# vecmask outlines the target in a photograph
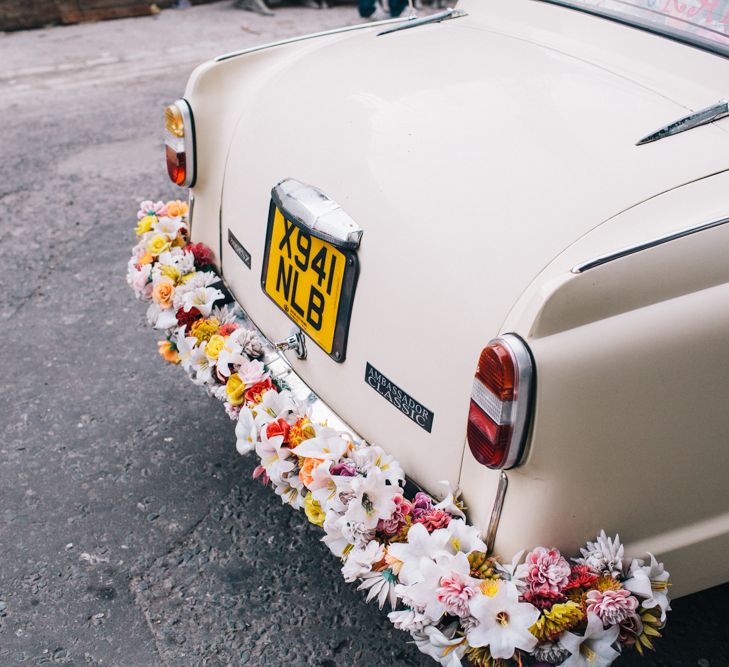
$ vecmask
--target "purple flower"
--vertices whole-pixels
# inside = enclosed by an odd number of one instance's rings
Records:
[[[349,464],[345,462],[341,462],[331,466],[330,471],[331,475],[341,476],[348,477],[353,477],[357,475],[357,472],[355,468]]]
[[[415,496],[413,503],[412,512],[411,512],[414,520],[418,519],[428,512],[433,508],[433,503],[431,498],[424,492],[418,492]]]

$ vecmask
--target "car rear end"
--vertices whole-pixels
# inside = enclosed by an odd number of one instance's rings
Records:
[[[236,299],[268,340],[289,348],[284,354],[294,373],[354,431],[392,453],[415,482],[437,494],[442,480],[462,489],[473,522],[496,537],[496,548],[505,556],[540,540],[570,551],[599,528],[626,530],[635,542],[651,534],[634,511],[643,489],[621,489],[622,501],[614,502],[594,458],[589,428],[573,431],[559,448],[548,425],[576,419],[577,404],[568,390],[559,403],[560,361],[569,339],[536,336],[537,305],[579,277],[555,262],[572,244],[616,215],[655,195],[728,168],[726,157],[715,148],[728,142],[721,128],[700,129],[688,142],[644,150],[634,144],[660,121],[681,115],[693,100],[716,94],[715,74],[728,72],[713,56],[696,51],[596,18],[526,0],[488,3],[493,15],[466,3],[470,16],[378,37],[379,27],[329,35],[224,58],[198,68],[168,125],[171,176],[192,186],[192,236],[216,249],[218,268]],[[684,98],[675,100],[676,79],[640,62],[647,52],[679,63],[692,78]],[[316,221],[336,210],[340,226],[324,227]],[[617,34],[624,48],[618,57],[610,51]],[[591,368],[590,348],[583,346],[583,368]],[[358,231],[356,242],[345,233],[350,222]],[[624,460],[608,468],[611,476],[629,463]],[[596,502],[581,502],[592,486]],[[564,470],[580,478],[571,485]]]

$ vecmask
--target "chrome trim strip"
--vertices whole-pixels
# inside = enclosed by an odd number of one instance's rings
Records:
[[[223,54],[215,58],[213,62],[220,62],[266,49],[290,44],[311,39],[379,26],[387,25],[416,20],[416,17],[402,17],[375,22],[362,23],[300,36],[295,37],[273,42]]]
[[[451,8],[446,9],[446,10],[430,15],[419,18],[412,18],[406,23],[394,26],[386,29],[378,33],[377,36],[381,36],[408,29],[420,26],[466,16],[467,12]]]
[[[638,146],[653,142],[702,126],[729,116],[729,101],[725,100],[721,100],[715,104],[687,115],[667,125],[639,140],[636,144]]]
[[[505,497],[508,487],[508,477],[502,469],[499,482],[485,539],[487,549],[487,553],[492,555],[496,536],[504,504]]]
[[[533,375],[533,365],[531,356],[524,342],[514,334],[506,334],[496,339],[506,344],[511,351],[516,361],[518,376],[511,408],[512,438],[508,455],[501,468],[507,470],[518,465],[523,457],[527,437],[529,412],[531,407],[531,391]]]
[[[575,266],[570,270],[574,274],[580,274],[597,267],[610,262],[687,236],[729,223],[729,216],[721,219],[695,226],[661,237],[639,244],[627,247],[611,253],[597,257],[581,264]]]

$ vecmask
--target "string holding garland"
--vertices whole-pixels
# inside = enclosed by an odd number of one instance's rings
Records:
[[[240,454],[255,453],[259,460],[252,476],[273,489],[285,504],[303,510],[308,520],[324,530],[323,541],[342,562],[342,575],[381,607],[390,606],[388,617],[397,628],[410,633],[418,649],[443,665],[562,665],[566,667],[607,667],[624,652],[652,649],[669,611],[669,573],[650,553],[647,560],[626,558],[621,540],[602,533],[569,562],[557,549],[540,547],[518,554],[507,565],[488,553],[477,528],[468,524],[461,504],[449,488],[440,501],[421,491],[408,494],[401,465],[382,449],[312,419],[309,405],[299,402],[263,361],[267,345],[227,294],[213,266],[213,253],[206,245],[189,243],[186,202],[144,201],[137,214],[136,239],[126,278],[140,300],[148,302],[147,320],[166,335],[158,350],[168,362],[181,365],[192,380],[223,402],[228,415],[236,421],[236,448]]]

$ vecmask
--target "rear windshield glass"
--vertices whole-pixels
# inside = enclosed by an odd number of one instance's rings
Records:
[[[610,18],[687,42],[729,56],[729,0],[546,0],[549,2],[579,9]]]

